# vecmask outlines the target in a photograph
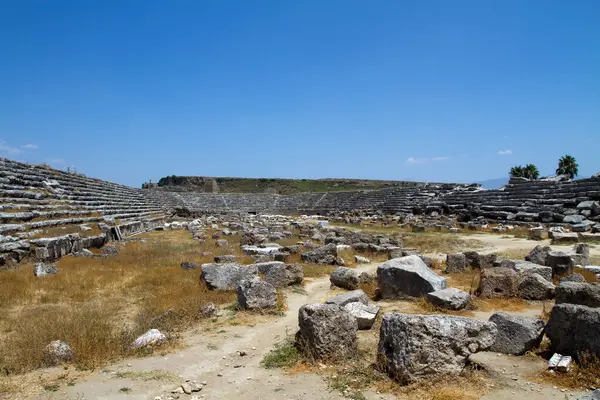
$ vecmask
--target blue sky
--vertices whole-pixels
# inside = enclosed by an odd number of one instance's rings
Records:
[[[583,177],[600,171],[600,23],[600,0],[426,0],[420,1],[288,0],[219,1],[85,0],[62,1],[0,0],[0,156],[30,162],[46,162],[61,168],[71,167],[88,175],[135,186],[170,174],[187,175],[312,178],[343,177],[465,182],[505,176],[513,164],[535,163],[543,174],[552,174],[559,157],[567,152],[577,158]]]

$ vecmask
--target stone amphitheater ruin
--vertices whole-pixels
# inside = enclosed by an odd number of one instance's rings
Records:
[[[164,179],[165,185],[146,184],[139,189],[42,166],[0,159],[0,292],[1,306],[0,398],[137,398],[141,399],[310,398],[532,398],[598,396],[584,392],[600,387],[600,340],[600,284],[596,284],[600,254],[600,173],[585,179],[513,180],[499,190],[486,190],[476,184],[397,182],[374,189],[284,194],[266,193],[220,193],[216,179],[196,177],[178,185],[177,179]],[[112,356],[93,362],[81,359],[82,347],[107,346],[103,340],[64,335],[42,336],[48,345],[32,350],[33,363],[6,343],[37,344],[17,340],[19,312],[77,309],[87,300],[49,300],[68,285],[81,285],[80,295],[104,277],[86,278],[86,269],[119,271],[119,262],[159,263],[165,261],[184,289],[214,300],[195,309],[191,320],[173,304],[182,293],[160,293],[162,274],[152,278],[152,288],[134,287],[138,275],[132,274],[118,284],[139,296],[117,309],[127,315],[127,306],[137,310],[151,295],[160,307],[149,308],[135,318],[125,317],[124,342]],[[84,363],[93,371],[61,385],[61,368]],[[38,373],[56,377],[51,383],[22,384]],[[53,285],[53,279],[77,270],[81,279]],[[291,375],[268,369],[273,366],[298,369]],[[166,256],[162,253],[174,235],[179,235]],[[11,302],[12,297],[23,297],[22,303]],[[48,324],[68,324],[59,318]],[[151,351],[165,347],[165,353]],[[119,258],[136,249],[128,258]]]

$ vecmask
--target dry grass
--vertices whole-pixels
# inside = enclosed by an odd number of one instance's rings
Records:
[[[0,272],[0,283],[3,289],[0,293],[0,374],[9,375],[21,373],[43,366],[42,349],[52,340],[63,340],[73,348],[76,358],[75,363],[81,368],[94,368],[116,359],[133,354],[130,345],[136,337],[151,327],[173,334],[197,323],[197,314],[200,307],[210,301],[220,305],[231,303],[237,298],[234,292],[211,291],[199,281],[199,270],[185,271],[179,266],[182,261],[207,262],[212,260],[212,256],[201,256],[202,250],[231,255],[231,249],[214,248],[214,239],[201,244],[191,239],[191,235],[185,231],[169,232],[157,232],[145,235],[146,243],[139,241],[123,245],[118,256],[107,258],[81,258],[65,257],[57,263],[59,271],[56,275],[35,279],[30,266]],[[231,244],[236,238],[228,237]]]
[[[404,242],[404,246],[410,248],[415,248],[422,253],[453,253],[476,249],[484,247],[483,243],[481,241],[474,239],[465,239],[455,234],[447,233],[408,233],[403,235]]]
[[[478,311],[490,312],[495,311],[521,311],[531,307],[524,299],[518,298],[484,298],[476,297],[471,299],[474,308]]]
[[[473,295],[477,289],[479,285],[480,277],[480,270],[476,269],[470,269],[463,272],[459,272],[447,274],[442,274],[447,280],[448,286],[457,288],[467,292]]]
[[[115,373],[114,377],[120,379],[126,379],[148,381],[153,381],[151,380],[169,382],[175,383],[181,379],[177,375],[171,372],[162,370],[150,370],[148,371],[120,371]]]
[[[561,388],[570,389],[584,389],[600,387],[600,361],[596,356],[589,354],[583,354],[578,357],[578,361],[573,363],[569,372],[565,373],[544,371],[532,376],[531,379]]]
[[[497,254],[499,260],[503,259],[516,260],[524,260],[526,255],[532,250],[530,249],[513,249],[509,250],[506,250]]]
[[[317,278],[330,275],[338,266],[325,265],[313,264],[303,264],[304,278]]]
[[[375,386],[380,393],[393,393],[397,399],[424,400],[476,400],[481,398],[488,390],[488,379],[484,372],[480,371],[467,369],[460,376],[446,376],[424,380],[417,383],[406,386],[400,386],[392,380],[387,379],[379,381]]]

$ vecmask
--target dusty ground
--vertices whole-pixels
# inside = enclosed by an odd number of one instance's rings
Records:
[[[175,352],[143,358],[125,360],[90,374],[56,368],[38,371],[29,375],[41,380],[62,375],[64,383],[44,393],[21,397],[31,399],[66,400],[101,399],[146,400],[171,391],[186,378],[207,384],[197,396],[207,399],[330,399],[343,398],[340,393],[329,389],[324,379],[318,375],[307,373],[287,375],[282,370],[267,370],[259,366],[262,358],[275,344],[297,331],[297,311],[301,305],[312,302],[321,302],[332,295],[327,277],[308,281],[304,291],[292,290],[286,291],[288,308],[284,316],[268,318],[252,327],[223,325],[223,329],[200,333],[189,332],[184,339],[184,346]],[[491,372],[488,393],[481,398],[490,400],[507,399],[522,399],[537,400],[575,398],[579,393],[530,382],[531,375],[544,369],[544,360],[500,355],[493,353],[480,353],[475,358]],[[468,235],[485,243],[484,251],[497,252],[531,249],[536,243],[528,240],[503,238],[497,235]],[[363,391],[366,399],[395,399],[395,395]],[[536,316],[541,313],[541,306],[535,305],[514,314]],[[487,319],[491,312],[475,312],[473,317]],[[378,264],[374,263],[359,268],[374,271]],[[78,379],[69,383],[69,377],[78,375]],[[248,352],[246,356],[240,357],[238,351]],[[592,248],[593,254],[600,254],[598,248]],[[180,399],[191,399],[189,395],[181,395]],[[376,333],[370,333],[369,337],[376,337]],[[565,246],[564,250],[570,250],[571,246]],[[403,308],[400,303],[395,308]],[[554,248],[563,250],[559,245]]]

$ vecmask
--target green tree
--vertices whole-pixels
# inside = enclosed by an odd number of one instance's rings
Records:
[[[521,166],[515,166],[511,168],[510,173],[510,177],[513,178],[525,177],[524,170],[525,169]]]
[[[527,164],[523,169],[524,177],[534,180],[539,178],[539,171],[537,167],[535,165],[531,164]]]
[[[558,166],[556,173],[558,175],[568,175],[572,179],[578,175],[578,165],[574,157],[569,155],[565,155],[559,159]]]

